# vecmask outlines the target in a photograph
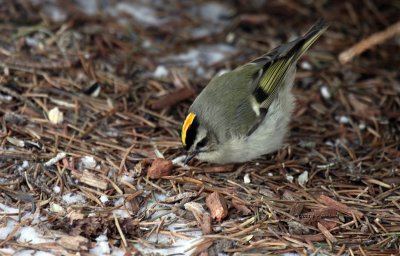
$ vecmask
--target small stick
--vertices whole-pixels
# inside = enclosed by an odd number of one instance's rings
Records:
[[[122,231],[120,224],[117,217],[116,216],[115,214],[114,216],[115,224],[120,235],[122,240],[125,247],[125,248],[128,247],[127,242],[125,236]]]
[[[355,56],[359,55],[365,51],[377,45],[382,43],[388,39],[400,33],[400,21],[390,26],[386,29],[383,31],[375,33],[370,36],[369,37],[362,40],[348,49],[340,53],[339,58],[340,64],[344,64],[352,60]]]
[[[165,95],[158,99],[151,102],[150,104],[153,109],[157,110],[161,110],[163,109],[174,105],[181,101],[185,100],[195,95],[195,91],[191,88],[187,87],[182,88]]]

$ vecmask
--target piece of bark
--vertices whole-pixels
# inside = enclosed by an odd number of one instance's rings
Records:
[[[334,228],[339,225],[338,224],[338,223],[333,221],[325,220],[319,220],[319,223],[325,227],[325,228],[329,230]]]
[[[237,209],[237,211],[241,212],[244,215],[249,215],[251,214],[251,210],[245,205],[243,203],[236,199],[232,199],[232,206]]]
[[[326,208],[318,210],[317,209],[310,212],[306,213],[300,215],[301,223],[304,224],[310,225],[314,225],[314,226],[324,218],[332,218],[337,216],[338,209],[331,207],[327,207],[329,208]]]
[[[226,217],[228,213],[228,209],[227,204],[225,199],[221,194],[217,192],[214,192],[206,197],[206,204],[209,209],[211,213],[211,218],[216,219],[220,222],[222,219]]]
[[[159,158],[158,158],[154,160],[151,166],[148,171],[147,176],[148,177],[152,179],[157,179],[165,176],[169,176],[171,174],[173,167],[172,161]]]
[[[150,101],[150,107],[155,110],[161,110],[174,105],[181,101],[185,100],[195,95],[195,91],[192,88],[188,87],[183,87],[183,88],[176,90],[161,97],[159,99]]]
[[[314,235],[310,235],[294,236],[294,237],[299,239],[303,239],[304,241],[311,242],[320,242],[325,240],[325,236],[322,234],[312,234]]]
[[[336,210],[350,216],[353,214],[358,217],[360,218],[363,217],[364,214],[361,212],[355,209],[353,209],[344,204],[333,199],[327,196],[323,195],[321,195],[318,200],[319,201],[325,205],[335,209]]]
[[[203,232],[203,235],[211,234],[212,232],[211,218],[210,216],[199,203],[193,202],[189,202],[184,205],[185,209],[191,211]]]

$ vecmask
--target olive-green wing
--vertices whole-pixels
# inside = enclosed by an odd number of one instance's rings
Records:
[[[269,107],[275,98],[276,94],[283,85],[285,80],[291,68],[295,65],[298,60],[321,35],[327,29],[327,25],[323,20],[319,20],[304,36],[276,48],[261,57],[254,60],[246,65],[253,65],[258,67],[253,74],[251,81],[249,85],[252,91],[251,96],[240,104],[237,109],[235,123],[242,127],[245,122],[247,129],[249,135],[256,129],[267,113]]]
[[[269,53],[251,62],[262,66],[263,71],[260,76],[259,81],[254,90],[253,95],[260,104],[260,108],[268,108],[274,99],[276,93],[282,85],[291,67],[296,64],[297,61],[321,35],[327,28],[326,24],[323,20],[319,20],[304,36],[299,38],[294,41],[288,43],[276,48]]]

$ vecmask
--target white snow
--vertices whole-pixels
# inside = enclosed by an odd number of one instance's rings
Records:
[[[29,166],[29,162],[25,160],[22,162],[22,165],[18,167],[18,171],[22,171],[28,168]]]
[[[106,235],[100,235],[100,236],[96,238],[96,245],[94,248],[90,249],[90,253],[94,254],[92,255],[97,255],[102,256],[100,255],[110,254],[111,252],[110,245],[109,247],[108,239]]]
[[[115,209],[111,212],[116,216],[120,218],[130,218],[131,216],[129,212],[129,209],[131,209],[131,204],[132,203],[128,202],[123,203],[125,199],[126,198],[122,197],[120,198],[114,202],[114,206],[119,206],[120,204],[120,208],[116,209]]]
[[[236,51],[232,46],[225,44],[212,44],[210,45],[201,45],[196,48],[189,49],[188,51],[175,55],[166,57],[162,60],[169,62],[173,62],[176,63],[183,64],[192,68],[198,68],[201,64],[205,64],[206,66],[210,66],[219,62],[236,52]]]
[[[3,213],[10,213],[12,214],[19,213],[19,210],[15,208],[10,207],[1,203],[0,204],[0,211]]]
[[[172,236],[160,234],[156,235],[151,235],[148,240],[149,242],[156,243],[165,248],[152,248],[146,247],[141,244],[134,244],[135,248],[139,250],[141,253],[146,254],[148,253],[164,255],[171,255],[175,254],[184,255],[191,255],[192,250],[189,250],[189,248],[202,241],[202,231],[193,231],[191,232],[183,233],[192,237],[188,239],[174,238],[170,237]],[[174,242],[175,239],[175,244]]]
[[[61,189],[60,187],[56,185],[56,186],[53,187],[53,191],[56,193],[60,193]]]
[[[18,252],[14,255],[17,256],[33,256],[35,252],[34,250],[23,250]]]
[[[54,254],[47,252],[42,251],[38,251],[33,255],[36,256],[54,256]]]
[[[18,230],[17,234],[19,234],[17,241],[23,243],[28,242],[31,244],[38,244],[42,243],[53,242],[53,240],[44,238],[42,234],[38,232],[38,230],[33,227],[29,226],[25,227],[23,227]]]
[[[82,165],[83,168],[94,169],[96,167],[97,163],[97,162],[94,158],[93,156],[85,156],[83,157],[82,157],[80,161]]]
[[[162,65],[158,65],[153,74],[154,77],[158,78],[162,78],[166,77],[169,73],[168,69],[164,66]]]
[[[292,183],[294,179],[294,177],[292,175],[286,174],[286,179],[290,182]]]
[[[249,173],[246,173],[244,176],[244,183],[247,184],[251,183],[251,181]]]
[[[304,171],[300,176],[299,174],[298,181],[298,182],[300,186],[304,186],[308,181],[308,171]]]
[[[101,195],[100,198],[100,200],[103,204],[109,201],[109,198],[105,195]]]
[[[126,13],[130,15],[139,22],[148,25],[155,25],[153,26],[159,25],[165,22],[166,21],[162,19],[158,17],[157,18],[156,12],[152,9],[146,6],[142,5],[138,3],[129,3],[121,2],[116,5],[114,13],[115,13],[115,11],[119,13],[122,12]],[[117,13],[116,15],[113,16],[117,16]]]
[[[112,251],[111,255],[114,256],[125,256],[125,250],[120,248],[113,248]]]
[[[99,8],[98,7],[98,1],[96,0],[75,0],[76,4],[81,8],[79,9],[85,13],[85,14],[89,15],[93,15],[97,13]]]
[[[324,85],[320,88],[320,92],[324,99],[329,99],[331,98],[331,94],[328,87],[325,85]]]
[[[10,248],[0,248],[0,255],[14,255],[15,253],[14,249]]]
[[[195,11],[196,10],[200,12],[199,13],[202,19],[208,22],[217,23],[225,22],[224,21],[224,19],[232,14],[232,10],[227,6],[221,3],[215,2],[208,2],[196,7]]]
[[[42,10],[53,22],[61,22],[65,21],[67,17],[67,13],[62,9],[55,5],[51,4],[44,4]]]
[[[133,183],[134,179],[133,177],[127,175],[123,175],[121,178],[121,180],[123,180],[129,183]]]
[[[338,120],[339,122],[343,124],[347,124],[350,123],[350,117],[346,116],[343,116],[343,115],[339,117]]]
[[[70,193],[64,194],[62,198],[68,205],[75,204],[82,204],[86,203],[86,198],[80,194],[71,192]]]
[[[5,221],[7,221],[6,225],[4,227],[4,223],[0,229],[0,240],[5,240],[12,231],[13,231],[17,224],[17,221],[13,219],[9,218]]]
[[[305,61],[303,61],[302,63],[301,61],[300,67],[305,70],[312,70],[312,66],[309,62]]]

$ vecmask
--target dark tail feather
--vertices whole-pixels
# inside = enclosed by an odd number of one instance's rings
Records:
[[[296,45],[297,45],[301,48],[297,50],[296,56],[296,60],[300,58],[313,44],[325,31],[328,27],[328,25],[325,21],[324,19],[320,18],[309,30],[299,41]],[[298,47],[293,47],[296,48]]]

